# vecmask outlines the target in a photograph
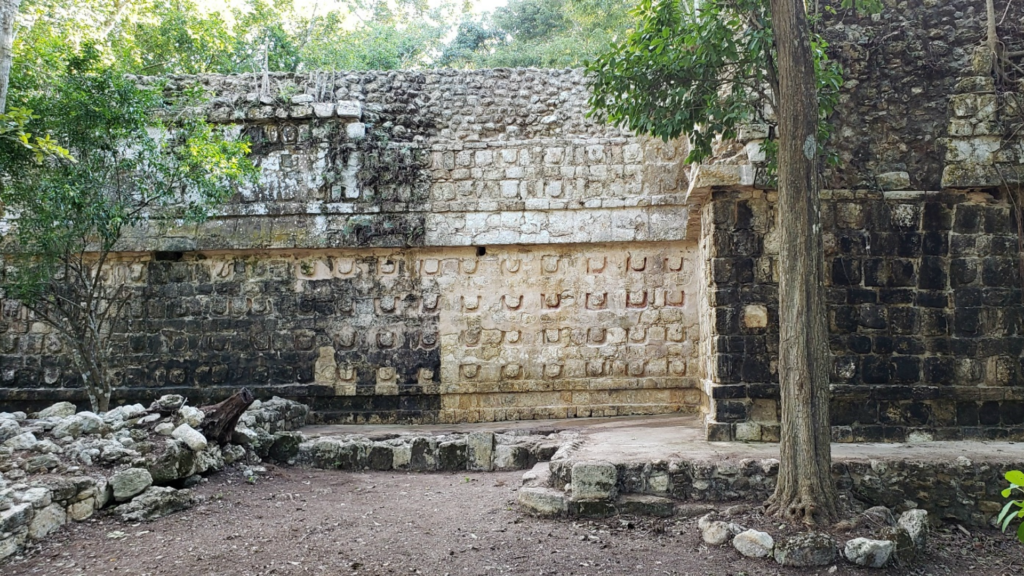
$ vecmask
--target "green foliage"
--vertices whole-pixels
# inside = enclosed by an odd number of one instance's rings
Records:
[[[600,54],[615,37],[626,32],[631,22],[628,8],[633,3],[622,0],[510,0],[506,6],[498,9],[490,16],[464,22],[460,26],[455,38],[446,48],[446,54],[438,62],[442,65],[473,67],[556,67],[581,66],[586,59]]]
[[[1,286],[5,296],[21,301],[62,338],[84,380],[95,410],[106,410],[112,386],[109,360],[118,352],[112,340],[132,292],[126,284],[107,281],[110,270],[109,255],[129,228],[167,219],[177,222],[200,222],[214,206],[230,197],[236,185],[251,180],[257,172],[247,157],[248,144],[226,138],[220,130],[177,110],[195,102],[166,103],[159,90],[145,90],[108,68],[97,67],[97,52],[87,50],[68,58],[67,68],[48,89],[21,95],[35,112],[22,124],[25,131],[47,134],[76,161],[58,155],[39,160],[38,154],[11,140],[0,140],[0,202],[14,219],[4,239],[6,268]],[[155,110],[172,119],[166,126],[155,118]]]
[[[1005,532],[1014,519],[1024,519],[1024,472],[1017,470],[1013,470],[1005,473],[1005,479],[1009,482],[1010,486],[1002,491],[1002,497],[1009,498],[1016,493],[1022,499],[1008,501],[999,514],[997,520],[1003,532]],[[1024,543],[1024,521],[1021,521],[1017,528],[1016,534],[1019,541]]]
[[[54,141],[49,134],[42,136],[34,136],[26,130],[29,122],[38,118],[32,111],[25,108],[13,108],[0,115],[0,139],[16,143],[26,151],[32,153],[36,162],[41,162],[48,157],[53,157],[71,161],[75,161],[69,152]]]
[[[123,73],[152,75],[169,74],[234,73],[269,71],[299,72],[316,69],[387,70],[428,65],[441,50],[460,12],[453,0],[437,4],[414,0],[345,0],[328,12],[305,15],[296,10],[292,0],[245,0],[240,8],[205,11],[193,0],[26,0],[18,26],[13,84],[28,89],[46,84],[67,64],[67,55],[90,45],[96,49],[103,63]]]
[[[638,23],[629,35],[587,66],[587,73],[593,79],[592,114],[602,114],[612,123],[667,140],[687,136],[692,147],[686,162],[699,162],[711,156],[715,138],[735,139],[738,126],[751,123],[774,124],[773,116],[778,90],[775,49],[769,5],[766,0],[707,0],[692,4],[675,0],[642,0],[633,13]],[[838,91],[842,84],[841,68],[827,57],[827,44],[820,35],[812,33],[819,106],[819,145],[827,140],[830,128],[826,120],[838,102]],[[774,158],[775,143],[768,141],[765,146],[770,158]],[[863,10],[867,4],[859,1],[855,8]]]

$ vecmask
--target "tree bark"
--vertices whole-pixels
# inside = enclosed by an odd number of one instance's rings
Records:
[[[220,446],[229,443],[236,425],[240,417],[254,401],[255,397],[247,387],[242,389],[225,400],[217,404],[200,408],[205,414],[201,427],[203,434],[210,440],[216,441]]]
[[[833,522],[837,516],[836,492],[831,470],[829,407],[829,379],[823,253],[816,157],[818,108],[814,70],[804,5],[801,0],[771,0],[772,20],[778,60],[779,92],[776,96],[779,133],[778,165],[780,252],[779,319],[780,328],[779,367],[782,412],[779,475],[775,492],[768,502],[768,514],[811,525]]]
[[[21,0],[0,0],[0,115],[6,111],[6,100],[8,91],[10,72],[13,56],[14,26]]]

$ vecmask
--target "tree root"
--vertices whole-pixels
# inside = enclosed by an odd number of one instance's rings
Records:
[[[816,499],[800,491],[784,495],[781,499],[777,493],[769,498],[764,505],[766,515],[776,517],[791,523],[800,523],[810,527],[828,525],[833,521],[834,511],[830,511],[828,507],[820,505]]]

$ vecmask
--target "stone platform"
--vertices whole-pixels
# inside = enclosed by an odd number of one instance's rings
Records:
[[[572,431],[573,442],[559,450],[549,463],[541,463],[524,477],[524,488],[520,490],[520,503],[529,511],[545,514],[598,515],[643,511],[659,515],[672,515],[680,505],[697,502],[760,501],[773,491],[778,470],[778,444],[705,441],[698,417],[673,415],[669,416],[579,419],[478,424],[414,426],[308,426],[301,431],[309,437],[354,434],[367,435],[444,434],[488,431],[497,433],[542,434]],[[928,510],[932,517],[977,526],[986,525],[1001,507],[1005,470],[1024,468],[1024,446],[1011,442],[952,441],[890,444],[833,444],[833,473],[841,492],[858,506],[884,505],[901,511],[917,507]]]

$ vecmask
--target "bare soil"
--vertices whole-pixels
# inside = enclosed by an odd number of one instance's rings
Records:
[[[924,575],[1019,576],[1024,573],[1024,547],[994,530],[966,532],[950,524],[933,533],[925,559],[914,567],[893,567],[883,570],[857,569],[838,560],[835,568],[787,569],[766,560],[745,559],[729,546],[709,547],[701,541],[695,518],[666,520],[626,517],[595,521],[549,520],[523,515],[513,504],[522,473],[423,474],[386,472],[361,473],[272,468],[253,485],[245,483],[239,471],[230,469],[209,478],[196,489],[205,501],[191,510],[145,524],[126,524],[110,516],[68,526],[22,555],[0,563],[0,573],[7,575],[47,574],[60,575],[120,573],[142,575],[385,574],[474,575],[509,574],[557,575],[640,574],[747,576],[834,574],[841,576],[876,574]],[[773,525],[754,511],[731,519],[752,527]]]

